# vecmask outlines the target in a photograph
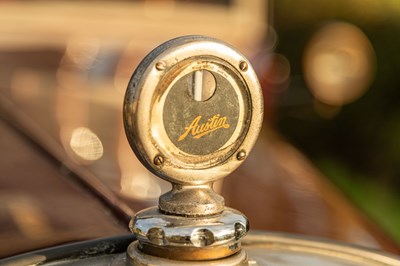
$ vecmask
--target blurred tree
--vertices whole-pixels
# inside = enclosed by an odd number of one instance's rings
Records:
[[[278,96],[278,110],[276,120],[276,125],[284,135],[307,154],[327,176],[331,178],[354,200],[396,237],[400,241],[400,215],[395,211],[400,201],[400,108],[400,47],[400,2],[396,1],[361,0],[345,1],[322,1],[314,0],[294,1],[283,0],[275,2],[274,25],[279,37],[277,52],[286,56],[291,64],[291,81],[289,89]],[[305,81],[302,68],[304,51],[309,40],[314,32],[322,26],[333,21],[343,21],[353,24],[362,30],[370,40],[376,55],[376,72],[372,85],[362,97],[353,103],[340,107],[328,106],[317,101],[310,92]],[[333,115],[321,117],[315,108],[321,106]]]

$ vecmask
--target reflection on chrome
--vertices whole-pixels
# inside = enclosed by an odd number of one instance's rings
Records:
[[[368,89],[374,77],[375,61],[374,51],[370,42],[363,32],[355,26],[348,23],[336,22],[328,25],[319,30],[312,38],[307,46],[304,58],[304,77],[312,93],[317,100],[328,105],[339,106],[353,102],[360,98]],[[320,105],[316,106],[321,109]]]
[[[85,127],[81,127],[73,130],[72,135],[70,141],[70,147],[75,154],[82,159],[88,161],[95,161],[99,159],[103,156],[103,146],[101,141],[96,134],[89,129]]]

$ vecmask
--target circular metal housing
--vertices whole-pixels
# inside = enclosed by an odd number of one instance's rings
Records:
[[[243,154],[248,154],[255,142],[262,124],[263,106],[261,89],[254,71],[245,57],[223,42],[205,36],[184,36],[167,42],[154,49],[140,64],[134,73],[129,83],[124,102],[124,122],[129,143],[140,160],[150,171],[168,181],[183,185],[199,185],[213,182],[229,174],[243,162]]]

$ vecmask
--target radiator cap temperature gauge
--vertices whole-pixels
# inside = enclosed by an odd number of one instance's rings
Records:
[[[186,36],[168,41],[155,49],[141,62],[130,80],[125,97],[124,106],[124,122],[127,136],[130,144],[140,161],[152,172],[172,184],[172,190],[160,197],[159,206],[138,212],[131,222],[130,228],[138,240],[129,247],[128,254],[134,265],[148,265],[156,260],[161,264],[166,263],[161,259],[171,259],[179,261],[198,261],[221,260],[236,265],[246,261],[246,253],[241,251],[241,240],[249,229],[248,219],[239,212],[224,206],[224,199],[213,190],[213,183],[229,174],[239,166],[248,155],[256,140],[262,124],[263,111],[262,92],[255,73],[249,62],[244,56],[228,45],[218,40],[202,36]]]

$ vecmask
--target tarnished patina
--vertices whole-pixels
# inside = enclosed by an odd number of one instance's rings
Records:
[[[172,183],[172,190],[161,196],[159,200],[159,206],[138,212],[131,223],[130,228],[139,241],[127,252],[134,264],[145,264],[140,258],[152,256],[183,261],[199,261],[220,260],[238,253],[232,265],[239,265],[245,261],[246,255],[240,253],[241,247],[240,241],[249,229],[247,218],[239,212],[225,207],[224,199],[213,190],[213,183],[229,174],[241,164],[253,146],[261,128],[263,111],[262,94],[255,72],[245,57],[223,42],[205,36],[185,36],[166,42],[151,52],[139,65],[132,77],[126,93],[124,105],[124,120],[127,137],[136,155],[147,168],[158,176]]]

